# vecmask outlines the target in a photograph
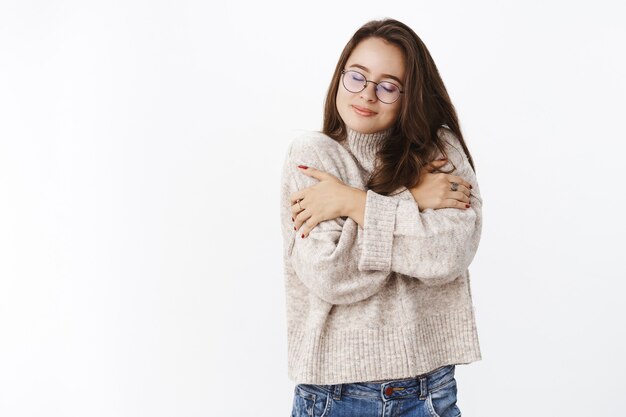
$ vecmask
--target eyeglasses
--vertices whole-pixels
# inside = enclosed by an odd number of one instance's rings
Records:
[[[384,81],[377,83],[371,80],[367,80],[363,74],[354,70],[342,70],[342,84],[347,90],[353,93],[358,93],[362,91],[367,87],[367,83],[370,82],[376,85],[375,90],[375,94],[380,101],[387,104],[391,104],[398,100],[398,99],[403,92],[397,85],[391,82]]]

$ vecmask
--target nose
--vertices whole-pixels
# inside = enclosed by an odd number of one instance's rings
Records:
[[[373,83],[368,81],[365,88],[361,91],[360,96],[368,101],[369,101],[373,102],[377,100],[376,91],[375,92],[376,86],[377,85]]]

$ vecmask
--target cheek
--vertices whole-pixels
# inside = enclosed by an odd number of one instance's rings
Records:
[[[390,109],[386,112],[385,113],[385,120],[389,123],[393,123],[399,117],[400,111],[400,106],[395,106],[394,108]]]
[[[392,113],[394,118],[396,118],[399,116],[401,108],[399,101],[395,103],[394,102],[394,107],[392,108],[391,113]]]
[[[340,88],[337,93],[336,97],[336,101],[338,105],[344,105],[346,101],[346,95],[344,90],[343,92],[341,88]]]
[[[340,91],[339,91],[336,96],[336,106],[339,113],[342,118],[345,118],[346,114],[347,99],[345,95]]]

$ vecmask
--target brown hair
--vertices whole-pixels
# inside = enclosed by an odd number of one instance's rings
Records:
[[[437,68],[426,46],[410,27],[394,19],[371,20],[358,29],[343,49],[330,84],[325,102],[323,126],[322,132],[339,142],[346,139],[346,127],[338,112],[336,105],[336,97],[340,82],[341,73],[355,47],[363,40],[370,37],[380,38],[399,47],[404,52],[406,72],[400,112],[390,135],[383,143],[377,155],[377,161],[374,171],[368,181],[367,188],[387,196],[403,186],[411,188],[417,185],[423,168],[436,158],[438,150],[447,157],[442,139],[436,133],[444,124],[459,140],[473,170],[475,170],[472,158],[462,136],[457,115]]]

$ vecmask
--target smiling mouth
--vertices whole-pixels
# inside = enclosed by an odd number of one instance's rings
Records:
[[[357,114],[358,114],[366,116],[371,116],[376,114],[375,112],[364,109],[362,109],[356,106],[352,105],[352,107]]]

